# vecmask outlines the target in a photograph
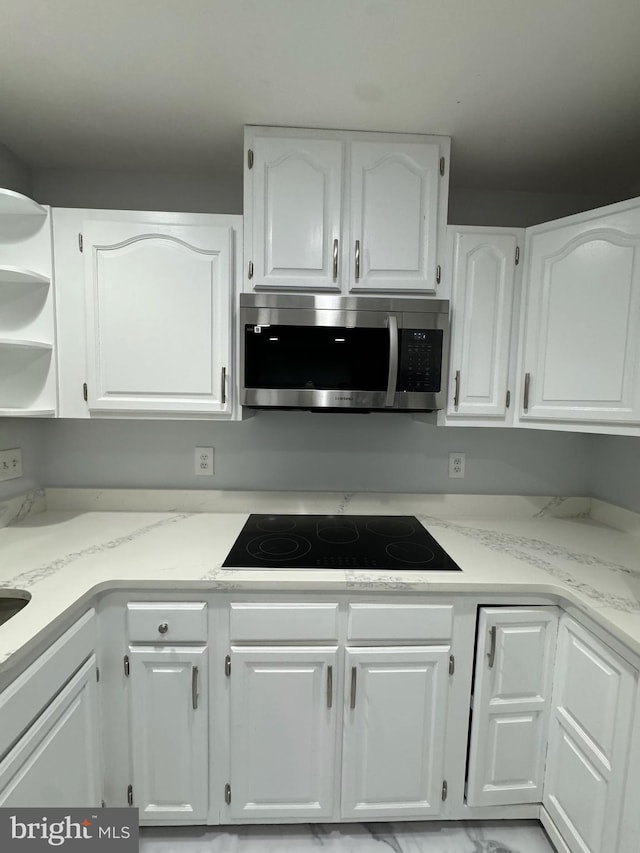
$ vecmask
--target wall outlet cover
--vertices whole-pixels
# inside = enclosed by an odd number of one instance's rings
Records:
[[[22,477],[22,453],[20,448],[6,450],[0,450],[0,481],[3,481]]]
[[[214,447],[195,447],[194,452],[195,474],[197,475],[212,476],[214,472]]]
[[[464,478],[465,474],[465,468],[466,454],[462,452],[449,452],[449,478]]]

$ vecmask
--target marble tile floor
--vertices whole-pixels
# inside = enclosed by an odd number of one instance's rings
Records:
[[[554,853],[554,847],[537,821],[523,821],[501,822],[435,822],[397,823],[289,825],[224,827],[140,828],[140,853],[311,853],[321,848],[328,853],[432,853]]]

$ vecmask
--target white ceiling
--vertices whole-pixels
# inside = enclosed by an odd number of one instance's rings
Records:
[[[208,172],[240,170],[244,123],[435,133],[453,137],[452,182],[458,186],[574,192],[610,192],[624,197],[640,193],[640,0],[0,0],[0,140],[31,166]]]

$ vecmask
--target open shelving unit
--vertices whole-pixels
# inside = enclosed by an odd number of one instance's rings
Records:
[[[10,190],[0,189],[0,417],[37,417],[56,416],[57,406],[54,304],[52,277],[51,232],[49,210],[26,196]]]

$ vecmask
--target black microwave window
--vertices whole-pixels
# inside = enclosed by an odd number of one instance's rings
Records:
[[[245,325],[245,387],[260,389],[297,389],[382,391],[387,389],[389,365],[389,331],[384,328],[354,328],[276,325],[264,326]]]

